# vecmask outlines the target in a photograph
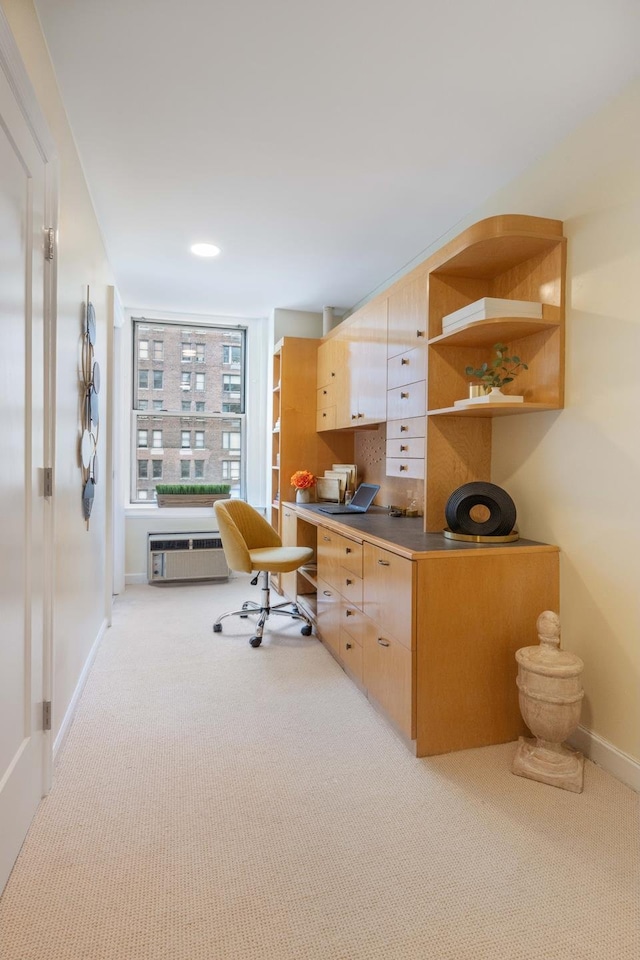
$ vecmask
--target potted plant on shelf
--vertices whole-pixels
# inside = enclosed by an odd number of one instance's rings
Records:
[[[296,502],[301,503],[306,503],[310,502],[312,489],[316,483],[316,478],[309,470],[297,470],[292,476],[290,482],[296,491]]]
[[[501,343],[496,343],[493,348],[497,356],[491,361],[485,362],[477,369],[470,365],[465,368],[465,375],[472,377],[484,387],[485,392],[479,396],[472,396],[468,399],[454,402],[458,404],[465,404],[479,402],[523,402],[523,396],[504,395],[501,388],[514,380],[518,373],[528,369],[528,365],[517,355],[507,356],[508,347]]]
[[[212,506],[215,501],[229,498],[230,484],[156,484],[156,501],[158,507],[175,506],[182,507],[205,506]]]

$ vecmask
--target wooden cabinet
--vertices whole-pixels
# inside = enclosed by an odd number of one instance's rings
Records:
[[[282,538],[283,525],[280,513],[282,503],[290,499],[293,492],[289,479],[296,470],[307,469],[316,475],[321,474],[335,462],[353,462],[353,437],[347,434],[319,435],[316,430],[317,402],[316,370],[319,339],[284,337],[275,347],[272,363],[273,373],[271,451],[271,522]],[[283,589],[282,577],[277,575],[272,578],[276,589]],[[336,379],[330,375],[334,366],[329,363],[329,382]],[[293,578],[288,581],[290,589]]]
[[[300,543],[309,544],[314,529],[318,544],[317,633],[332,654],[420,757],[513,740],[527,733],[518,708],[516,649],[536,642],[536,620],[541,610],[559,608],[559,560],[557,547],[523,541],[508,545],[452,544],[439,535],[423,533],[419,521],[397,521],[379,511],[372,517],[371,532],[359,521],[357,532],[333,518],[329,521],[310,509],[294,505],[285,509],[298,515],[297,535]],[[403,529],[415,531],[403,542]]]
[[[427,318],[428,314],[427,283],[426,277],[422,275],[398,285],[394,292],[388,298],[388,334],[387,355],[391,358],[425,344],[427,337]]]

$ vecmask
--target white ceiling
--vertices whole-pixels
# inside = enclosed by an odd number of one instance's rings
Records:
[[[348,308],[397,271],[633,79],[640,65],[640,2],[632,0],[265,0],[35,0],[123,302],[128,306],[232,316],[265,316],[273,307],[318,310],[325,304]],[[216,260],[198,260],[188,252],[191,242],[210,239],[224,251]]]

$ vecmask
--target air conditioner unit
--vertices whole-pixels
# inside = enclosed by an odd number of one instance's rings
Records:
[[[229,578],[229,569],[225,559],[221,541],[216,533],[200,532],[179,534],[148,534],[148,579],[150,583],[155,582],[209,580],[223,580]]]

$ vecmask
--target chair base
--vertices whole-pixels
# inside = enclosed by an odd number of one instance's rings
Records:
[[[261,578],[261,602],[245,601],[240,610],[227,612],[219,617],[213,625],[213,632],[222,632],[222,621],[228,617],[237,617],[246,618],[251,615],[257,615],[258,619],[254,634],[250,639],[251,646],[257,647],[261,644],[265,625],[269,615],[282,616],[304,622],[300,632],[307,637],[312,633],[312,621],[295,603],[285,602],[271,606],[270,599],[269,571],[260,571],[252,583]]]

